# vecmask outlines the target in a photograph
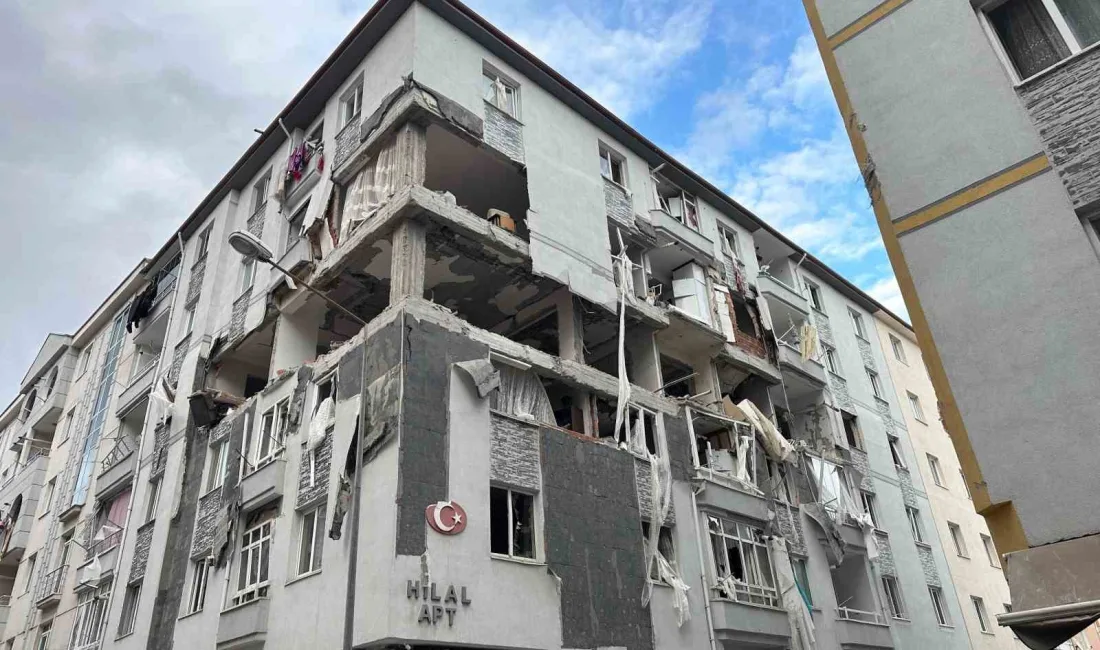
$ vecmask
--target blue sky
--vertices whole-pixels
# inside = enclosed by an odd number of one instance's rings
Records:
[[[264,128],[369,8],[369,2],[338,0],[135,0],[89,3],[84,0],[17,0],[0,3],[0,39],[21,55],[0,60],[0,96],[4,96],[5,119],[0,122],[0,208],[8,231],[0,241],[0,303],[5,307],[0,330],[0,402],[7,404],[48,332],[73,333],[140,259],[155,252],[255,138],[254,128]],[[799,1],[758,0],[469,0],[472,7],[659,144],[901,315],[905,313]]]

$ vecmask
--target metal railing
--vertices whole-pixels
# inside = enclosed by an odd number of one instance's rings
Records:
[[[114,446],[101,463],[101,473],[107,471],[129,456],[134,452],[134,441],[127,437],[119,438]]]
[[[886,625],[882,616],[876,612],[867,611],[844,607],[839,607],[837,610],[837,615],[839,619],[863,623],[868,623],[882,625]]]
[[[58,567],[46,575],[39,584],[35,594],[35,601],[40,602],[53,596],[60,595],[64,586],[65,579],[69,566],[66,564]]]
[[[780,602],[778,591],[774,588],[749,584],[733,578],[729,578],[719,582],[715,590],[718,597],[743,603],[773,607],[780,607]]]

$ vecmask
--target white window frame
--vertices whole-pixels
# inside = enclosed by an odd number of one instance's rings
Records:
[[[943,596],[943,590],[939,587],[928,585],[929,593],[933,606],[933,610],[939,625],[943,627],[952,627],[950,614]]]
[[[506,493],[506,498],[508,521],[508,550],[507,554],[490,551],[492,557],[530,562],[537,561],[540,556],[539,531],[539,504],[537,495],[529,492],[496,485],[492,485],[490,490],[500,490]],[[514,535],[516,526],[513,518],[515,509],[513,505],[513,494],[521,494],[531,499],[531,537],[532,543],[531,556],[518,555],[514,553],[515,545]]]
[[[815,481],[822,476],[822,483],[819,487],[820,491],[819,499],[826,511],[835,512],[839,509],[846,510],[851,507],[847,504],[854,504],[854,497],[843,467],[830,461],[822,459],[816,456],[810,456],[811,470]],[[824,472],[821,468],[824,463]],[[843,503],[846,499],[847,503]]]
[[[24,564],[24,570],[27,576],[24,582],[24,589],[22,593],[28,593],[35,580],[34,574],[37,563],[37,553],[34,553],[29,556]]]
[[[147,523],[155,519],[158,505],[161,487],[161,478],[157,478],[149,481],[149,485],[146,493],[145,516],[144,523]]]
[[[900,469],[906,469],[905,458],[900,443],[900,438],[892,436],[888,436],[888,445],[890,449],[893,461],[896,467]]]
[[[141,586],[141,582],[127,585],[124,590],[123,601],[117,633],[118,638],[124,637],[133,633],[136,625],[138,606],[140,602]]]
[[[256,439],[253,471],[278,458],[282,453],[285,447],[285,430],[289,406],[289,399],[284,399],[262,414],[259,424],[259,433]]]
[[[1011,0],[987,0],[979,12],[981,24],[995,51],[1017,86],[1039,77],[1056,68],[1084,52],[1100,46],[1100,41],[1083,47],[1073,32],[1061,10],[1054,0],[1040,0],[1047,12],[1070,54],[1055,63],[1025,78],[1020,76],[1015,64],[1001,40],[987,13]]]
[[[77,608],[76,619],[73,626],[72,639],[70,645],[71,650],[91,650],[99,648],[107,615],[106,606],[111,587],[110,581],[97,589],[90,589],[80,594]]]
[[[483,67],[482,83],[483,87],[483,100],[516,120],[520,120],[520,94],[519,85],[511,79],[485,63]],[[499,91],[503,87],[503,105],[501,105],[501,95]]]
[[[780,607],[779,595],[776,586],[776,579],[769,551],[763,537],[763,531],[747,523],[707,514],[712,566],[716,577],[720,580],[728,577],[734,586],[734,593],[730,595],[722,584],[716,588],[718,598],[771,607]],[[720,564],[727,565],[730,547],[737,549],[746,580],[739,580],[731,574],[724,576]],[[717,556],[719,543],[721,543],[722,561]]]
[[[976,596],[971,596],[972,605],[973,605],[981,633],[992,634],[989,629],[989,620],[987,611],[984,604],[984,600],[980,597]]]
[[[919,422],[926,424],[925,415],[918,396],[911,392],[907,391],[908,400],[910,404],[910,408],[915,419]]]
[[[864,340],[868,340],[864,322],[861,314],[850,308],[849,309],[849,314],[852,321],[856,336]]]
[[[874,494],[860,489],[860,501],[863,512],[869,515],[874,528],[879,529],[875,498]]]
[[[339,105],[340,119],[340,129],[342,129],[361,115],[363,99],[363,91],[364,85],[361,75],[341,96]]]
[[[323,547],[326,506],[323,504],[315,508],[301,512],[299,518],[298,542],[295,569],[295,574],[299,577],[312,574],[321,571],[323,564]]]
[[[899,582],[895,576],[891,575],[882,575],[882,583],[886,598],[886,602],[892,618],[900,620],[909,620],[904,599]]]
[[[931,454],[926,454],[928,463],[933,480],[936,485],[942,487],[946,487],[942,473],[942,467],[938,458]]]
[[[270,584],[270,562],[273,534],[274,518],[267,518],[248,529],[242,534],[237,575],[237,587],[231,601],[233,607],[261,598],[267,597]],[[255,567],[251,561],[254,556],[256,558]]]
[[[965,540],[965,536],[960,526],[956,523],[948,521],[947,523],[952,540],[958,557],[969,559],[968,551]]]
[[[196,306],[192,304],[192,306],[185,308],[183,320],[184,325],[183,328],[182,338],[192,333],[195,319]]]
[[[197,238],[195,262],[196,263],[206,258],[209,248],[209,242],[212,234],[213,224],[201,231]]]
[[[965,491],[967,495],[968,500],[973,500],[969,485],[967,481],[966,477],[961,467],[959,470],[961,480]]]
[[[830,372],[836,375],[840,376],[840,369],[839,360],[837,356],[837,350],[833,347],[827,344],[823,344],[825,363],[826,369]]]
[[[885,400],[880,378],[877,372],[866,367],[866,373],[868,377],[874,397]]]
[[[40,624],[35,647],[35,650],[48,650],[52,629],[52,620]]]
[[[223,439],[210,447],[207,454],[214,454],[208,464],[208,470],[205,494],[221,487],[225,479],[228,463],[228,439]]]
[[[992,567],[1000,569],[1001,567],[996,549],[996,548],[991,537],[983,533],[979,533],[989,562]]]
[[[49,513],[52,507],[52,504],[56,490],[56,483],[57,477],[55,476],[48,480],[44,488],[45,495],[41,500],[44,505],[43,509],[39,514],[39,518]]]
[[[812,308],[819,312],[823,312],[823,306],[820,288],[817,284],[804,279],[804,282],[807,289],[808,299]]]
[[[910,525],[910,529],[916,543],[921,544],[926,544],[924,536],[923,526],[919,510],[911,506],[906,506],[905,509],[907,518]]]
[[[665,525],[660,528],[658,535],[658,551],[675,571],[677,569],[677,564],[675,540],[672,526]],[[662,584],[667,584],[660,577],[656,552],[655,553],[646,578],[651,582]],[[647,521],[642,521],[642,537],[644,554],[648,556],[649,550],[649,530],[652,524]],[[667,540],[667,545],[670,550],[669,555],[661,551],[662,540]]]
[[[253,184],[250,210],[249,215],[254,215],[267,204],[272,174],[270,168]]]
[[[888,334],[892,350],[896,360],[908,366],[907,356],[905,352],[903,344],[899,338],[892,334]]]
[[[730,228],[719,225],[719,231],[722,250],[725,255],[735,261],[740,261],[740,242],[737,232]]]
[[[601,143],[599,147],[601,174],[604,178],[624,188],[627,184],[626,158],[605,144]],[[619,179],[615,178],[616,174],[616,170],[618,170]]]
[[[213,559],[209,557],[205,557],[196,561],[192,562],[192,578],[187,603],[187,610],[185,614],[191,614],[199,612],[203,610],[207,593],[210,569],[213,563]]]
[[[240,284],[238,295],[243,294],[254,286],[256,266],[256,260],[254,257],[246,256],[241,259]]]

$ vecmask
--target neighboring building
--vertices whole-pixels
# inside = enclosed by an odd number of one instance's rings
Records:
[[[943,419],[962,464],[978,512],[984,516],[1004,562],[1014,610],[999,620],[1044,648],[1086,625],[1100,614],[1100,510],[1080,507],[1100,493],[1092,446],[1100,419],[1099,339],[1096,315],[1100,309],[1100,240],[1097,236],[1100,196],[1100,6],[1096,1],[1048,0],[803,0],[871,199],[889,256],[941,403]]]
[[[140,265],[71,338],[49,338],[15,402],[0,418],[6,437],[4,496],[25,505],[8,508],[3,571],[11,588],[1,642],[18,649],[340,647],[346,637],[356,648],[806,648],[801,636],[812,620],[817,648],[969,648],[963,614],[933,523],[928,498],[873,322],[883,307],[663,152],[469,10],[453,0],[389,0],[378,3],[157,254]],[[228,236],[241,229],[261,240],[294,281],[229,247]],[[44,420],[30,396],[55,367],[64,390]],[[363,497],[358,519],[348,508],[357,473]],[[317,299],[306,286],[321,287],[341,308]],[[30,457],[31,440],[50,452]]]
[[[997,625],[993,617],[1009,610],[1009,593],[999,557],[984,519],[976,513],[955,450],[940,418],[938,401],[912,328],[881,311],[875,318],[878,337],[915,455],[914,461],[924,479],[931,508],[931,517],[943,547],[959,602],[963,605],[963,616],[973,649],[1019,649],[1020,643],[1009,629]]]

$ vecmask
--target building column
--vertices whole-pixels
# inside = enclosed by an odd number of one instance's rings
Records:
[[[656,392],[661,386],[661,379],[659,359],[659,352],[654,332],[646,328],[631,329],[628,324],[625,340],[625,346],[630,362],[632,375],[630,378],[632,383],[648,390]]]
[[[326,313],[326,306],[316,298],[306,302],[293,312],[286,311],[281,312],[275,324],[272,352],[269,373],[269,379],[277,378],[279,370],[287,370],[315,360],[317,355],[318,335]]]
[[[407,296],[420,297],[424,296],[426,264],[426,238],[424,225],[413,219],[406,219],[397,225],[391,239],[392,248],[391,255],[391,275],[389,304],[396,304]]]
[[[559,356],[563,359],[585,364],[583,341],[583,323],[581,311],[577,309],[572,295],[568,288],[563,287],[557,291],[555,296],[559,349]]]
[[[424,185],[426,176],[426,128],[422,125],[409,122],[400,127],[394,137],[395,159],[395,179],[397,188],[411,185]]]

